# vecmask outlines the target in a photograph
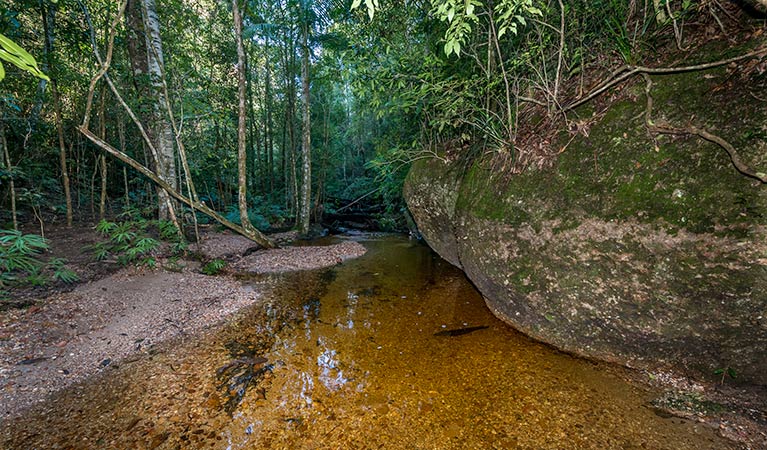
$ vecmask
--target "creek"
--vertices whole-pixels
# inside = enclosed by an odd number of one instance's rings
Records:
[[[7,448],[259,448],[512,449],[618,448],[683,449],[731,448],[712,429],[692,421],[659,416],[649,405],[655,392],[629,381],[628,371],[618,367],[577,358],[532,341],[495,319],[464,275],[425,246],[400,236],[368,234],[324,239],[321,244],[346,239],[360,240],[368,249],[367,255],[326,270],[246,278],[241,281],[265,292],[263,301],[204,333],[165,344],[111,366],[96,377],[62,391],[9,423],[2,436]]]

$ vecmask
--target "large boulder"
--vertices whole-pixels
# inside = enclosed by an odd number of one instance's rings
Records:
[[[552,166],[511,175],[485,159],[468,164],[434,159],[415,163],[406,181],[405,198],[424,238],[440,255],[466,272],[498,317],[530,336],[570,352],[641,368],[669,370],[711,379],[718,370],[734,369],[738,380],[767,386],[767,193],[764,185],[736,171],[727,153],[714,144],[692,137],[652,137],[645,128],[643,85],[636,85],[604,111],[580,110],[579,134],[562,133],[553,148],[567,147]],[[691,121],[729,140],[749,165],[767,170],[767,108],[747,94],[748,83],[732,83],[725,70],[654,77],[655,116],[680,125]]]

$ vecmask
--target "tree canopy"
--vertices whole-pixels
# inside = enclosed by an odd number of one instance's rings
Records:
[[[542,162],[553,150],[530,148],[529,117],[578,127],[574,106],[617,69],[634,66],[663,46],[687,47],[691,28],[725,36],[744,22],[763,20],[765,8],[757,1],[747,8],[702,0],[660,0],[647,4],[619,0],[575,1],[528,0],[320,1],[129,0],[118,3],[99,0],[7,0],[0,12],[0,60],[10,63],[0,67],[0,139],[2,158],[0,201],[5,207],[0,221],[9,225],[21,221],[91,220],[132,210],[168,218],[183,225],[212,220],[264,230],[298,226],[304,232],[321,219],[360,208],[376,218],[380,229],[406,228],[400,189],[408,164],[423,157],[459,158],[489,152],[510,160],[515,171]],[[130,165],[104,152],[104,144],[139,165]],[[151,171],[166,187],[157,184],[137,167]]]

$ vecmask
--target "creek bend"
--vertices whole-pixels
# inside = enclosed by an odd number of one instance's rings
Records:
[[[393,235],[365,235],[323,240],[356,239],[368,248],[368,254],[330,269],[242,279],[244,283],[267,288],[263,301],[200,335],[165,344],[150,354],[122,361],[93,378],[62,391],[3,425],[2,441],[7,448],[268,448],[505,449],[622,448],[681,449],[731,448],[712,429],[688,420],[660,417],[648,406],[653,392],[628,382],[622,368],[576,358],[527,339],[495,318],[485,306],[482,298],[462,273],[421,244]]]

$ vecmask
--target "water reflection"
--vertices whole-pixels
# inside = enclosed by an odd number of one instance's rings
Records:
[[[264,303],[200,338],[173,343],[152,357],[121,366],[88,383],[63,392],[55,400],[2,427],[1,435],[6,448],[65,447],[108,448],[385,448],[389,449],[516,448],[542,449],[585,448],[717,449],[730,447],[707,428],[684,420],[659,418],[647,407],[648,393],[621,380],[621,370],[576,359],[526,339],[492,317],[479,294],[457,270],[434,255],[428,248],[392,236],[364,241],[370,252],[364,257],[325,271],[287,275]]]
[[[339,368],[339,364],[336,350],[329,349],[325,347],[322,353],[317,358],[317,363],[319,370],[319,375],[318,377],[321,383],[330,391],[337,391],[349,381],[344,377],[343,370]],[[320,345],[324,347],[321,343]]]

